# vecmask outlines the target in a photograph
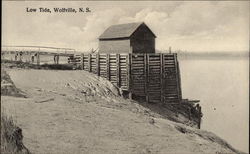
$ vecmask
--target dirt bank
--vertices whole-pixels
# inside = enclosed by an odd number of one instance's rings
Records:
[[[4,111],[5,110],[1,109],[1,153],[5,153],[8,154],[10,153],[15,154],[13,153],[20,154],[28,154],[30,153],[28,149],[24,146],[23,142],[23,138],[22,129],[17,126],[14,122],[11,116],[12,115],[7,116]],[[9,76],[4,69],[1,69],[1,95],[19,97],[25,97],[25,95],[18,89],[16,87],[12,81]]]
[[[237,152],[227,143],[212,133],[194,128],[162,118],[163,116],[132,101],[123,99],[119,94],[119,90],[113,86],[110,82],[84,71],[27,70],[9,69],[7,71],[15,85],[25,93],[28,98],[22,98],[6,96],[1,96],[1,104],[4,108],[7,114],[12,115],[23,130],[24,140],[24,144],[34,153],[127,153],[135,154],[142,153],[214,153],[220,152],[225,153],[233,153]]]

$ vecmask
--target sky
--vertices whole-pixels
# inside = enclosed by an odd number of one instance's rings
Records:
[[[181,1],[177,2],[167,1],[157,1],[153,2],[149,1],[117,1],[97,1],[93,2],[87,1],[73,1],[69,2],[65,1],[23,1],[19,2],[15,1],[2,1],[2,45],[28,45],[47,46],[67,48],[73,48],[79,51],[86,52],[92,49],[98,49],[98,38],[106,28],[113,24],[117,24],[133,22],[145,22],[156,35],[156,49],[164,51],[171,46],[173,50],[179,50],[197,52],[209,51],[232,52],[249,51],[249,1],[236,2],[230,1],[207,1],[203,2],[195,1]],[[74,9],[89,7],[92,12],[86,13],[56,13],[52,11],[51,13],[32,12],[26,12],[26,8],[35,8],[46,7],[51,9],[56,8],[76,8]]]

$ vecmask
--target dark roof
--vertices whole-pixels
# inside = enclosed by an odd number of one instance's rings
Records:
[[[99,39],[104,39],[121,38],[128,38],[135,32],[137,28],[143,24],[145,24],[147,26],[144,22],[139,22],[135,23],[129,23],[125,24],[113,25],[108,28],[100,35]],[[153,34],[155,38],[156,37],[154,33],[147,27],[152,34]]]

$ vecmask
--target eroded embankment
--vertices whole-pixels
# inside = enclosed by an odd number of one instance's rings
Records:
[[[124,99],[119,94],[119,90],[106,80],[84,71],[63,71],[41,70],[9,69],[7,71],[17,88],[21,89],[27,96],[27,98],[19,98],[6,96],[2,98],[2,104],[6,109],[6,113],[14,115],[17,119],[18,125],[23,128],[24,140],[25,145],[34,153],[129,153],[133,154],[142,153],[221,153],[233,153],[237,152],[229,144],[212,133],[194,128],[165,119],[162,115],[133,101]],[[168,116],[176,116],[176,114],[169,112]],[[180,114],[178,118],[182,119]]]
[[[24,146],[23,142],[23,138],[22,129],[15,125],[11,116],[7,116],[4,111],[4,107],[2,105],[1,107],[1,153],[9,154],[11,153],[24,154],[28,154],[30,153],[28,149]],[[24,97],[26,96],[18,89],[16,87],[12,81],[11,80],[9,76],[6,72],[6,71],[2,69],[1,72],[1,96],[3,95],[7,96]]]
[[[1,115],[1,153],[6,154],[16,154],[30,154],[29,150],[24,146],[23,141],[22,129],[15,125],[12,118],[7,116],[2,112]]]
[[[9,76],[3,68],[1,68],[1,96],[3,95],[8,96],[23,97],[25,97],[25,95],[22,91],[17,88],[16,87],[14,83],[12,81]]]

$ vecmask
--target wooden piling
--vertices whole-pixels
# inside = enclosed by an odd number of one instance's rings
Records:
[[[81,63],[80,64],[81,70],[84,70],[84,54],[81,54]]]
[[[127,72],[127,87],[129,91],[130,89],[131,75],[130,76],[131,72],[131,57],[129,53],[126,58],[126,64],[127,68],[126,66]]]
[[[132,55],[130,52],[128,55],[128,83],[129,95],[130,97],[128,98],[132,99],[133,90],[133,86],[132,73],[131,74],[132,70],[131,72],[132,66]]]
[[[146,98],[146,102],[149,103],[150,99],[150,97],[148,93],[148,87],[150,78],[149,77],[149,72],[150,74],[149,70],[150,58],[149,59],[150,55],[151,54],[146,54],[146,60],[145,58],[146,63],[145,67],[146,71],[146,75],[147,77],[145,81],[147,86],[147,91],[146,96],[147,94]]]
[[[100,75],[100,61],[99,58],[100,60],[100,55],[98,54],[96,54],[96,72],[99,77]]]
[[[147,55],[149,54],[144,54],[144,80],[145,86],[144,84],[145,89],[144,90],[146,102],[147,104],[149,102],[148,89],[148,74],[147,76],[148,68],[147,70],[148,66]]]
[[[164,90],[163,87],[164,89],[163,78],[163,74],[164,66],[163,62],[164,56],[163,54],[160,54],[160,79],[161,91],[161,95],[160,93],[161,97],[161,104],[163,102],[164,98]]]
[[[117,72],[116,76],[117,82],[117,86],[120,87],[120,54],[116,54],[116,63],[117,67],[116,74]]]
[[[107,79],[110,80],[110,54],[107,54],[106,57],[106,66],[107,68],[106,67],[107,73]]]
[[[198,117],[199,115],[198,120],[198,129],[202,128],[201,127],[201,119],[202,117],[201,106],[198,106]]]
[[[181,100],[182,99],[182,95],[181,84],[181,76],[179,67],[179,63],[176,59],[177,64],[176,68],[177,66],[177,72],[178,70],[177,74],[178,78],[176,79],[178,79],[178,83],[179,95],[179,99]]]
[[[129,99],[132,100],[133,99],[133,95],[132,92],[129,92]]]
[[[179,82],[178,70],[177,66],[178,68],[177,63],[177,55],[178,54],[174,53],[174,58],[175,64],[174,62],[175,66],[175,76],[177,85],[176,89],[177,87],[177,92],[179,103],[181,100],[180,96],[182,95],[180,95]]]
[[[91,69],[91,54],[88,54],[88,66],[89,72],[93,71]]]

